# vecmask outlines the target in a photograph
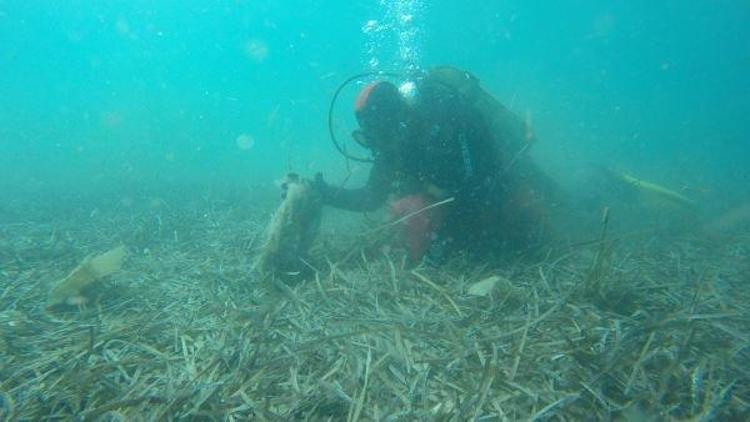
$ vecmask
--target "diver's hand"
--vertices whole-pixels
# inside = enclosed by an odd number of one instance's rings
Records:
[[[289,185],[295,183],[304,183],[311,187],[316,193],[322,196],[327,190],[328,185],[324,180],[322,173],[316,173],[313,179],[303,179],[297,173],[290,172],[285,177],[280,185],[281,189],[281,198],[286,199],[289,189]]]
[[[289,172],[284,178],[280,185],[281,191],[281,198],[286,199],[288,192],[290,183],[299,183],[301,179],[299,175],[293,172]]]
[[[313,189],[321,195],[326,191],[327,185],[325,181],[321,172],[317,172],[319,173],[316,173],[313,180],[312,181],[311,185]]]

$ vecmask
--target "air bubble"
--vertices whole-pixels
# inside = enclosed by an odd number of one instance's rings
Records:
[[[237,137],[235,142],[238,149],[243,150],[248,150],[252,149],[255,143],[254,139],[251,135],[247,134],[242,134]]]

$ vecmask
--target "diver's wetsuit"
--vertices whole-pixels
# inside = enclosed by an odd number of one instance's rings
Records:
[[[470,74],[453,68],[438,68],[417,82],[418,96],[404,119],[400,135],[403,145],[398,156],[389,156],[376,153],[368,181],[364,187],[357,189],[339,189],[328,185],[323,188],[324,202],[328,205],[354,211],[371,211],[382,205],[391,193],[399,197],[427,192],[436,188],[442,193],[435,200],[454,197],[439,237],[451,240],[451,247],[476,250],[499,247],[508,240],[516,242],[518,236],[527,237],[526,229],[521,228],[513,210],[519,201],[528,202],[528,198],[521,198],[516,191],[523,185],[524,173],[534,166],[525,158],[522,150],[529,141],[525,124],[478,87],[478,82]],[[528,196],[528,188],[522,187],[522,196]],[[490,122],[487,116],[493,116]]]

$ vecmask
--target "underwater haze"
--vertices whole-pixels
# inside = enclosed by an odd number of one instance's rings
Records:
[[[321,170],[330,181],[342,178],[346,167],[328,139],[327,114],[331,95],[343,80],[356,73],[375,70],[400,72],[442,64],[465,68],[479,77],[486,89],[517,113],[529,116],[540,141],[534,152],[549,172],[570,183],[580,183],[575,174],[592,164],[618,168],[675,187],[697,189],[729,203],[740,202],[748,196],[748,113],[750,109],[750,7],[746,1],[500,1],[496,2],[392,1],[32,1],[2,0],[0,4],[0,172],[3,196],[46,191],[83,192],[110,189],[222,183],[272,188],[273,181],[291,169],[307,176]],[[335,111],[341,137],[351,130],[351,101],[355,87],[350,88]]]
[[[359,421],[670,420],[750,420],[750,6],[749,0],[0,0],[0,421],[77,420]],[[356,126],[381,104],[366,95],[398,103],[406,117],[385,119],[406,142],[389,144]],[[469,71],[506,109],[476,88],[471,79],[442,65]],[[399,84],[402,99],[390,85],[367,85],[380,77]],[[386,198],[389,188],[402,196]]]

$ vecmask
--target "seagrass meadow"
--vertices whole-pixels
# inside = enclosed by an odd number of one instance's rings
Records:
[[[750,421],[750,3],[746,0],[564,0],[560,1],[312,0],[0,0],[0,421],[381,421],[388,422],[475,421]]]
[[[115,420],[380,420],[384,421],[597,420],[742,420],[750,417],[750,288],[748,284],[750,232],[746,226],[713,238],[698,230],[626,232],[613,229],[595,235],[592,241],[548,246],[540,253],[476,265],[460,257],[439,266],[407,266],[399,250],[381,247],[356,221],[344,229],[328,221],[313,250],[305,280],[259,278],[251,268],[274,202],[250,202],[244,192],[209,191],[186,203],[184,193],[144,194],[125,204],[98,194],[95,200],[47,196],[44,207],[21,198],[5,204],[0,242],[0,420]],[[90,286],[89,301],[53,311],[44,307],[50,287],[86,257],[121,244],[129,250],[121,270]]]

